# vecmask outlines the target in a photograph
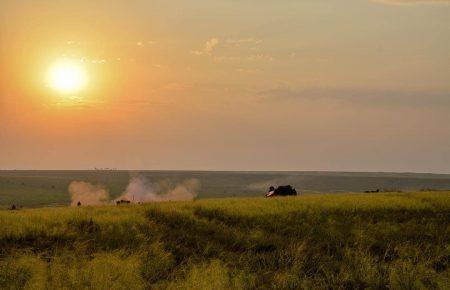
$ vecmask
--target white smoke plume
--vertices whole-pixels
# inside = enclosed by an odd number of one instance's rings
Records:
[[[70,183],[68,190],[71,196],[71,206],[76,206],[79,202],[83,205],[100,205],[105,204],[109,202],[109,194],[108,190],[103,187],[98,185],[94,185],[90,183],[81,181],[74,181]]]
[[[108,191],[105,187],[81,181],[73,181],[69,186],[69,192],[71,196],[71,206],[76,206],[79,202],[83,205],[103,205],[122,200],[130,201],[132,203],[145,203],[152,202],[175,201],[186,201],[193,200],[197,195],[200,188],[200,183],[198,179],[185,179],[181,184],[172,185],[170,180],[162,180],[157,183],[152,183],[144,176],[139,175],[131,178],[123,195],[114,200],[111,200]]]
[[[166,201],[184,201],[193,200],[197,195],[200,188],[200,183],[198,179],[188,179],[173,187],[170,184],[168,180],[164,180],[158,183],[152,183],[145,177],[140,175],[138,176],[132,177],[128,185],[124,194],[115,200],[127,200],[133,203],[161,202]]]

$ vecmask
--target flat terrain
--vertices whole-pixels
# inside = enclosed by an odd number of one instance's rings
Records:
[[[155,204],[94,207],[65,207],[0,211],[0,289],[227,289],[429,289],[449,289],[450,238],[450,191],[435,192],[311,195],[271,199],[248,198],[203,199],[189,202],[172,202]]]
[[[82,181],[103,186],[109,190],[111,197],[117,197],[124,192],[131,176],[138,174],[144,176],[151,182],[159,182],[166,179],[173,184],[179,183],[186,179],[194,178],[199,180],[201,185],[198,198],[238,197],[263,196],[270,185],[278,185],[291,184],[303,193],[313,193],[360,192],[377,189],[391,191],[419,191],[424,189],[445,190],[450,190],[450,175],[440,174],[384,173],[357,173],[335,172],[222,172],[200,171],[142,171],[138,172],[94,170],[90,171],[0,171],[0,208],[6,208],[14,204],[27,207],[57,206],[70,204],[70,196],[68,192],[68,186],[73,181]]]

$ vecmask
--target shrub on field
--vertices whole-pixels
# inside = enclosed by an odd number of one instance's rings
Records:
[[[45,274],[46,266],[44,262],[36,257],[24,256],[12,256],[0,261],[0,289],[40,289],[45,283]]]

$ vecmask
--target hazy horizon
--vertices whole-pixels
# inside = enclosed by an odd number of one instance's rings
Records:
[[[7,168],[5,169],[0,169],[0,172],[23,171],[49,172],[68,171],[66,172],[75,171],[86,171],[115,172],[113,171],[122,172],[127,172],[135,174],[146,172],[209,172],[213,173],[216,172],[245,173],[314,173],[327,175],[327,173],[332,174],[375,174],[410,175],[434,175],[438,176],[441,175],[446,176],[450,175],[450,172],[418,172],[396,171],[338,171],[316,170],[266,170],[262,169],[256,170],[248,170],[244,169],[240,170],[226,170],[204,169],[147,169],[143,168],[139,169],[113,168],[86,168],[72,169],[68,168],[64,169],[59,168],[41,169],[25,168],[21,169]]]
[[[101,0],[97,1],[3,0],[0,5],[0,169],[19,170],[122,168],[137,170],[299,171],[450,173],[450,1],[404,0],[299,0],[265,1],[201,0],[187,1]],[[75,63],[76,70],[62,71],[57,69],[67,60]],[[68,81],[60,78],[68,76],[75,79]]]

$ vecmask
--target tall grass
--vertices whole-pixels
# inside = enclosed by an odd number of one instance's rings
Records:
[[[278,289],[449,289],[450,235],[450,192],[421,192],[417,193],[399,193],[316,195],[270,199],[254,198],[235,198],[145,205],[40,209],[13,211],[0,211],[0,289]]]

